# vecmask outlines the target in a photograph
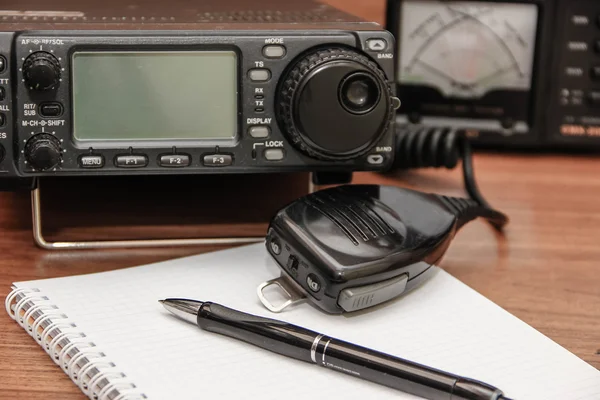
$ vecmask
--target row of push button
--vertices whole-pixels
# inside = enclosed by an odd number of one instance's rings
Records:
[[[121,168],[140,168],[145,167],[149,164],[148,156],[141,154],[129,154],[125,155],[119,155],[114,158],[114,166]],[[166,154],[160,156],[158,160],[158,165],[162,167],[173,168],[188,167],[191,163],[191,157],[186,154]],[[233,165],[233,157],[228,154],[209,154],[202,157],[203,165],[209,167],[218,167]],[[100,168],[104,167],[104,157],[100,155],[84,155],[79,158],[79,165],[83,168]]]

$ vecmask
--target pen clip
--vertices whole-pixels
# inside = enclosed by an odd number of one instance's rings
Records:
[[[295,283],[291,281],[283,275],[279,277],[262,283],[257,287],[257,295],[264,306],[269,310],[275,313],[279,313],[288,307],[299,302],[306,300],[306,296],[297,288]],[[276,307],[265,295],[264,292],[268,287],[275,285],[281,289],[280,293],[286,297],[286,301]]]

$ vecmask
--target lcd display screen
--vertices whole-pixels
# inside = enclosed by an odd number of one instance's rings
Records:
[[[76,142],[110,142],[163,141],[233,139],[237,134],[238,86],[236,53],[231,51],[192,51],[168,52],[74,52],[72,63],[73,109],[73,135]]]

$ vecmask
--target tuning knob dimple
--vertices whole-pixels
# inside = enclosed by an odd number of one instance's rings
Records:
[[[59,84],[61,77],[61,68],[59,60],[52,54],[48,52],[40,51],[28,56],[23,65],[23,78],[27,86],[32,90],[47,90],[55,88]]]
[[[59,140],[53,135],[45,133],[40,133],[30,138],[24,148],[25,158],[30,166],[35,169],[40,171],[52,169],[53,168],[60,164],[62,154]]]

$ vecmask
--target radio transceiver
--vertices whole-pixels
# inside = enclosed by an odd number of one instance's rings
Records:
[[[600,149],[600,1],[591,0],[388,0],[386,27],[395,35],[397,43],[396,72],[399,94],[408,99],[399,110],[397,124],[416,129],[436,129],[463,130],[476,144],[499,147]]]
[[[47,3],[19,0],[0,9],[0,181],[48,176],[155,174],[197,174],[308,171],[345,172],[388,169],[393,159],[393,122],[398,100],[395,96],[394,37],[377,24],[369,23],[325,5],[309,1],[293,2],[208,2],[174,1],[120,6],[120,1],[53,3],[53,11],[44,11]]]

